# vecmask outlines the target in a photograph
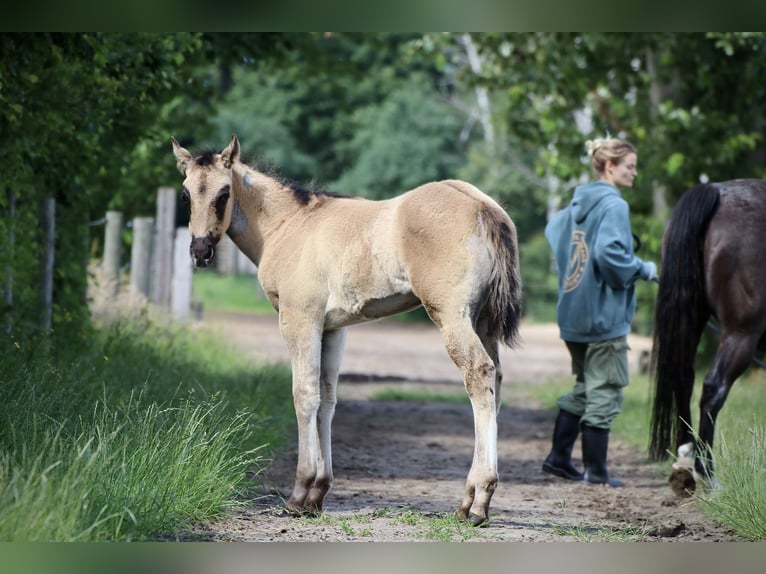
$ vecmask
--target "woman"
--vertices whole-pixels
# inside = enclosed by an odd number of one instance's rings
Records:
[[[555,215],[546,226],[545,235],[553,251],[558,268],[559,290],[557,317],[561,335],[570,353],[576,382],[572,391],[558,399],[559,412],[554,426],[552,450],[543,464],[543,471],[571,480],[583,480],[587,483],[622,486],[623,482],[610,478],[607,467],[608,442],[611,422],[620,411],[624,386],[628,384],[627,336],[635,310],[634,285],[637,279],[657,280],[656,263],[643,261],[634,254],[628,203],[622,198],[619,188],[630,189],[636,176],[637,152],[633,145],[621,139],[612,138],[587,141],[586,147],[598,180],[576,187],[571,204]],[[572,464],[571,455],[573,445],[580,431],[584,472],[580,473]]]

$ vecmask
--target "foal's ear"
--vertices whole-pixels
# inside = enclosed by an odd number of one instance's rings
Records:
[[[239,160],[240,148],[236,134],[233,134],[229,144],[221,153],[221,158],[224,164],[225,168],[230,169],[235,162]]]
[[[180,172],[185,175],[186,169],[189,163],[192,159],[192,156],[190,152],[184,148],[180,146],[175,138],[171,136],[171,140],[173,148],[173,151],[177,161],[177,167]]]

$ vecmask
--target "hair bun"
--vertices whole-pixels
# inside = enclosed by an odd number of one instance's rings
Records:
[[[594,140],[586,140],[585,144],[588,156],[592,157],[596,150],[602,146],[605,142],[605,139],[598,138]]]

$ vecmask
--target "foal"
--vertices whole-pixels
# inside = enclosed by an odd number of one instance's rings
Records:
[[[500,404],[501,369],[498,358],[498,342],[511,346],[516,342],[521,314],[521,287],[515,224],[497,203],[468,183],[455,180],[428,183],[392,199],[380,201],[335,196],[296,189],[241,163],[238,139],[235,134],[221,154],[207,152],[195,158],[172,138],[173,149],[179,170],[185,175],[182,197],[190,209],[191,256],[197,267],[206,267],[215,254],[215,247],[225,232],[256,265],[263,290],[278,313],[280,330],[291,356],[293,397],[298,426],[298,459],[294,488],[286,506],[291,513],[318,513],[333,482],[331,450],[331,426],[336,404],[336,387],[347,326],[424,306],[430,318],[440,329],[447,352],[461,372],[474,414],[475,439],[474,454],[458,516],[474,525],[485,524],[498,479],[496,414]]]

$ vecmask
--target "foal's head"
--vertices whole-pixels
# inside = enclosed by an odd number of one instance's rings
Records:
[[[232,135],[229,145],[219,154],[207,152],[195,158],[172,137],[171,140],[179,171],[184,174],[182,198],[190,210],[189,230],[191,235],[190,253],[196,267],[206,267],[215,254],[215,247],[230,225],[232,209],[230,198],[232,183],[232,167],[239,159],[240,146],[236,135]]]

